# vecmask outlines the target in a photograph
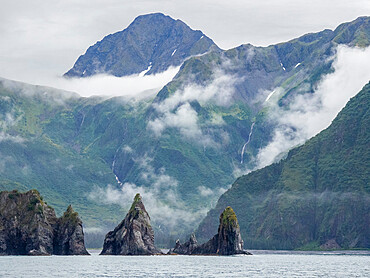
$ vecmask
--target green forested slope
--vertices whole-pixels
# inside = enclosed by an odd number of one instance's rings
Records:
[[[215,232],[218,214],[227,206],[232,206],[238,217],[246,248],[320,248],[325,248],[325,243],[327,248],[370,248],[370,171],[369,167],[370,159],[370,113],[369,109],[370,97],[370,82],[353,98],[349,102],[328,128],[301,146],[290,151],[287,158],[282,161],[238,178],[230,189],[224,194],[220,198],[215,209],[211,210],[201,224],[197,231],[200,236],[206,238]]]

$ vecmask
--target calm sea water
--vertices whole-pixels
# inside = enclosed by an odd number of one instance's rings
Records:
[[[97,251],[90,251],[92,256],[56,256],[42,257],[10,256],[0,257],[0,277],[105,277],[370,277],[370,252],[280,252],[254,251],[254,256],[236,256],[226,257],[204,256],[152,256],[148,257],[134,256],[99,256]]]

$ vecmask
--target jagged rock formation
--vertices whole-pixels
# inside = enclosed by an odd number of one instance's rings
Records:
[[[116,76],[122,76],[140,73],[145,74],[150,74],[164,71],[171,66],[178,66],[187,58],[193,55],[202,54],[211,49],[219,49],[211,39],[206,36],[200,31],[193,30],[180,20],[175,20],[161,13],[153,13],[139,16],[124,30],[107,36],[103,39],[94,45],[89,47],[85,54],[80,56],[72,68],[64,75],[68,77],[85,77],[101,73],[107,73]]]
[[[149,255],[162,254],[162,252],[154,246],[154,233],[150,223],[150,218],[143,204],[140,194],[136,194],[134,201],[130,209],[125,218],[114,230],[109,232],[105,237],[103,249],[100,255]]]
[[[232,208],[229,205],[222,213],[220,216],[220,222],[217,234],[211,239],[207,242],[193,250],[192,254],[206,255],[210,254],[221,255],[228,255],[241,254],[252,255],[243,249],[243,241],[241,237],[240,230],[236,215]]]
[[[188,255],[192,254],[193,250],[194,250],[198,247],[198,243],[194,233],[192,233],[189,240],[183,244],[181,244],[179,240],[180,239],[176,240],[176,244],[174,248],[169,250],[170,251],[166,254],[171,254]]]
[[[49,206],[45,203],[37,190],[31,190],[25,193],[21,193],[15,190],[10,192],[6,191],[0,192],[0,255],[89,255],[84,246],[84,236],[82,228],[82,223],[75,211],[69,206],[66,213],[59,219],[56,217],[54,209]]]
[[[70,204],[62,217],[58,219],[58,224],[56,236],[54,238],[54,254],[59,255],[74,255],[78,254],[83,255],[89,255],[85,248],[84,241],[84,235],[83,231],[82,222],[80,218],[78,217],[78,213],[74,211]]]
[[[243,254],[250,255],[252,254],[243,249],[243,241],[240,234],[240,230],[236,215],[232,208],[228,206],[222,213],[220,216],[220,222],[217,234],[211,239],[207,242],[201,245],[198,245],[195,235],[196,234],[192,234],[188,242],[181,244],[177,239],[175,248],[170,250],[167,254],[195,255],[228,255]]]

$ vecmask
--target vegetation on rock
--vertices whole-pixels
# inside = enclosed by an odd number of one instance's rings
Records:
[[[370,179],[370,170],[368,166],[370,159],[370,134],[369,130],[370,118],[369,106],[370,100],[370,82],[357,95],[350,100],[328,128],[301,146],[291,150],[286,158],[282,161],[238,178],[229,190],[220,197],[215,209],[210,211],[197,230],[198,237],[203,238],[211,234],[216,230],[215,219],[225,205],[232,205],[239,217],[240,228],[248,248],[267,249],[281,249],[360,248],[370,248],[369,234],[370,228]]]
[[[31,190],[25,193],[21,193],[16,190],[10,191],[0,191],[0,255],[88,255],[84,245],[84,236],[82,228],[82,221],[78,218],[78,214],[74,212],[70,205],[67,210],[61,218],[57,218],[53,209],[44,203],[42,198],[37,190]]]

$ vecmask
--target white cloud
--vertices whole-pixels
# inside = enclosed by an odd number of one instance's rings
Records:
[[[26,139],[18,135],[11,135],[1,131],[0,134],[0,142],[7,141],[12,141],[10,142],[21,144],[25,142],[26,140]]]
[[[232,96],[234,93],[234,87],[238,80],[236,77],[225,73],[222,69],[217,68],[213,70],[212,82],[204,86],[189,81],[183,88],[179,89],[172,95],[160,103],[155,106],[158,111],[164,113],[172,110],[176,108],[179,104],[188,102],[197,101],[201,104],[204,104],[209,102],[221,106],[228,106],[232,100]],[[224,66],[222,64],[221,68]]]
[[[203,133],[198,123],[198,113],[193,109],[189,103],[185,103],[178,108],[173,112],[166,112],[160,117],[148,123],[148,128],[152,130],[156,136],[161,136],[162,132],[167,128],[178,128],[181,134],[187,139],[193,140],[202,145],[213,145],[215,144],[210,136]]]
[[[215,201],[217,201],[222,194],[226,192],[230,187],[231,189],[231,184],[229,184],[229,185],[215,189],[212,189],[208,187],[204,186],[199,186],[197,189],[200,195],[204,197],[206,197],[210,200]],[[213,207],[217,204],[213,202],[212,207]]]
[[[260,150],[257,156],[257,169],[270,164],[275,161],[277,157],[281,158],[281,154],[295,146],[301,144],[321,131],[329,126],[340,110],[344,107],[351,97],[355,96],[370,79],[370,47],[363,49],[338,46],[336,57],[333,64],[334,72],[325,76],[320,82],[314,94],[297,95],[291,103],[288,111],[278,106],[276,102],[272,104],[271,109],[270,118],[277,126],[274,131],[272,141],[264,148]],[[273,101],[272,97],[269,101]]]
[[[133,153],[133,149],[129,146],[128,145],[124,145],[122,148],[122,152],[123,151],[126,153]]]
[[[26,139],[18,135],[14,135],[9,132],[9,128],[10,129],[14,126],[21,120],[23,115],[20,112],[18,117],[16,116],[16,112],[14,108],[11,108],[7,111],[0,111],[0,143],[4,141],[10,141],[14,143],[20,144],[25,143]],[[1,98],[7,102],[11,100],[6,96]]]
[[[4,87],[12,91],[20,91],[25,95],[30,97],[42,94],[44,100],[60,105],[64,105],[65,101],[72,97],[77,97],[76,93],[81,96],[85,97],[94,96],[112,97],[119,96],[125,97],[126,100],[131,99],[140,100],[155,96],[162,87],[172,80],[179,70],[180,67],[171,67],[167,70],[158,74],[141,76],[137,74],[123,77],[117,77],[105,74],[99,74],[91,77],[77,78],[68,78],[53,76],[38,76],[31,79],[30,84],[18,82],[1,78],[0,80]],[[36,84],[41,86],[29,85]]]
[[[4,154],[0,153],[0,173],[4,173],[9,166],[6,165],[9,164],[13,164],[15,161],[12,157],[7,155],[2,155]]]
[[[105,229],[104,229],[101,227],[84,227],[84,233],[91,234],[97,234],[106,233]]]
[[[48,103],[52,105],[60,106],[64,106],[66,101],[74,98],[78,97],[78,95],[74,93],[53,88],[49,87],[41,86],[36,86],[29,84],[15,81],[6,79],[0,77],[0,82],[1,86],[2,86],[13,94],[22,94],[23,96],[33,98],[37,96],[41,97],[43,101]]]
[[[93,95],[106,96],[124,96],[138,98],[150,97],[154,95],[177,74],[179,67],[170,67],[168,70],[154,75],[139,76],[138,74],[124,77],[116,77],[111,75],[101,74],[95,75],[91,77],[77,78],[69,78],[57,77],[46,81],[46,85],[77,93],[82,96],[88,97]]]
[[[233,76],[226,74],[221,70],[215,68],[212,82],[205,86],[197,85],[199,84],[189,83],[161,102],[152,105],[160,115],[148,123],[148,129],[153,131],[156,136],[161,136],[164,131],[168,128],[177,128],[184,137],[204,146],[219,146],[208,134],[204,134],[199,123],[198,113],[193,108],[190,103],[196,101],[203,105],[207,103],[211,103],[221,106],[227,106],[231,103],[235,85],[239,80]],[[213,115],[209,124],[217,126],[223,124],[222,118]]]
[[[183,225],[190,227],[195,223],[199,222],[202,217],[204,217],[208,209],[205,207],[200,209],[195,212],[188,209],[177,193],[178,181],[166,173],[166,168],[155,169],[152,164],[153,159],[146,155],[145,156],[133,158],[140,171],[139,176],[139,184],[129,183],[119,184],[119,187],[110,185],[104,188],[95,187],[93,191],[89,193],[89,198],[99,202],[110,204],[117,204],[127,208],[131,205],[134,196],[139,192],[143,198],[144,203],[151,218],[155,223],[166,226],[167,228],[172,229],[179,225]]]
[[[200,186],[199,185],[198,190],[201,195],[202,196],[207,197],[213,195],[213,193],[212,189],[209,188],[204,186]]]

